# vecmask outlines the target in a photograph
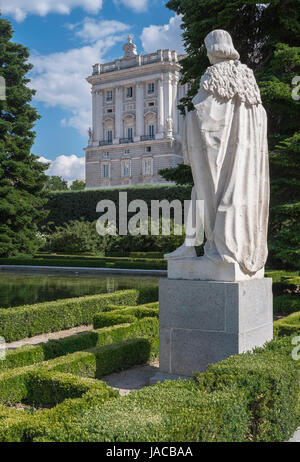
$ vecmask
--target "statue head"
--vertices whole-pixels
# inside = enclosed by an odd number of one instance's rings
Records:
[[[206,36],[205,40],[205,44],[207,51],[207,55],[212,65],[220,61],[229,60],[237,60],[241,57],[234,47],[232,39],[230,35],[227,31],[219,29],[211,32]]]

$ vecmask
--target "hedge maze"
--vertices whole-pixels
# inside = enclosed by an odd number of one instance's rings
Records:
[[[292,360],[293,336],[298,332],[299,312],[285,319],[286,325],[293,325],[292,336],[283,335],[281,325],[275,328],[278,338],[253,352],[231,357],[221,362],[210,366],[205,373],[198,374],[191,380],[167,382],[142,389],[124,397],[119,397],[119,392],[106,385],[102,380],[105,375],[145,363],[158,357],[158,336],[159,332],[157,290],[152,288],[46,303],[32,306],[4,310],[1,314],[2,329],[14,340],[25,333],[48,332],[64,326],[74,326],[78,315],[80,323],[93,324],[93,330],[35,346],[27,346],[8,352],[6,360],[0,362],[0,441],[7,442],[97,441],[116,442],[160,441],[164,442],[189,441],[286,441],[299,425],[299,379],[300,361]],[[12,326],[11,310],[17,313],[17,322]],[[286,300],[281,300],[285,307]]]

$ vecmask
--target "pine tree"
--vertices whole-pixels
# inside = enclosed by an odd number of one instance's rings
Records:
[[[30,104],[34,91],[27,86],[30,81],[26,76],[32,67],[28,62],[29,54],[28,49],[23,46],[12,41],[13,33],[10,22],[0,17],[0,76],[5,79],[6,87],[6,100],[0,100],[0,256],[10,256],[22,253],[31,254],[37,250],[37,225],[45,216],[44,208],[45,202],[43,190],[46,179],[44,171],[48,166],[39,162],[37,157],[30,152],[36,135],[33,130],[35,122],[39,117],[36,111]]]
[[[217,0],[170,0],[167,4],[168,8],[182,15],[183,38],[188,56],[182,62],[182,83],[191,83],[191,88],[186,98],[181,100],[180,108],[183,112],[193,109],[192,99],[198,91],[200,79],[209,64],[204,45],[204,37],[214,29],[225,29],[230,33],[241,56],[241,61],[253,69],[260,87],[264,106],[268,112],[271,183],[271,214],[269,239],[270,253],[269,264],[299,267],[300,259],[300,236],[299,227],[297,232],[296,225],[300,218],[300,185],[299,162],[300,149],[299,140],[299,109],[300,101],[292,98],[292,79],[300,74],[300,48],[298,47],[300,35],[300,0],[271,0],[265,4],[258,3],[252,0],[228,0],[224,3]],[[186,167],[181,165],[177,169],[161,172],[167,180],[177,181],[184,176],[190,183],[191,177]]]

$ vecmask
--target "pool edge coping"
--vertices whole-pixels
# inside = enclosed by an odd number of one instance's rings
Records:
[[[167,270],[151,270],[143,269],[109,268],[76,267],[69,267],[47,266],[39,266],[17,265],[0,265],[0,272],[2,271],[23,272],[27,271],[41,273],[52,273],[91,274],[127,274],[132,275],[143,276],[157,276],[166,277],[168,273]]]

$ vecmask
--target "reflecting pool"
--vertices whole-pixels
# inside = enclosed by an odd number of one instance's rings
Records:
[[[111,275],[74,275],[30,274],[6,272],[0,271],[0,308],[5,308],[37,303],[42,302],[102,293],[110,293],[119,290],[154,286],[158,286],[158,278],[155,277]]]

